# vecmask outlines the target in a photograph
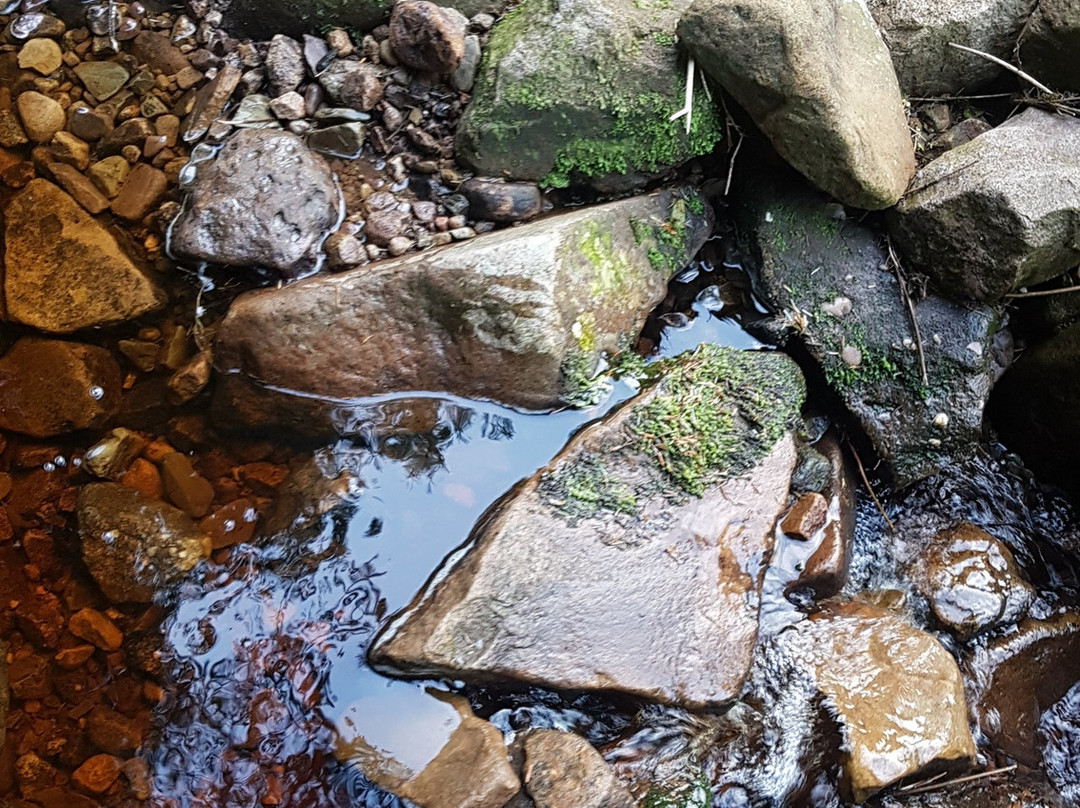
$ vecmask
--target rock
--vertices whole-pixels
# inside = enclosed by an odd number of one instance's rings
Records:
[[[8,675],[8,664],[7,660],[8,652],[8,644],[0,639],[0,747],[3,747],[6,738],[7,716],[10,700],[10,695]]]
[[[410,217],[408,213],[393,207],[387,209],[375,211],[369,214],[366,220],[364,232],[368,242],[384,247],[394,238],[402,234],[410,221]]]
[[[461,191],[468,199],[470,206],[470,214],[474,219],[501,222],[525,221],[538,215],[543,210],[543,200],[539,188],[534,184],[493,182],[473,179],[465,182],[461,187]]]
[[[23,700],[34,700],[45,699],[52,695],[51,678],[49,674],[48,662],[39,655],[22,655],[14,658],[8,666],[8,680],[10,687],[10,695],[16,699]]]
[[[520,782],[510,766],[501,733],[489,723],[475,716],[464,698],[440,691],[427,690],[431,697],[422,712],[410,704],[408,713],[415,722],[419,713],[432,724],[422,740],[414,739],[406,745],[363,713],[370,707],[362,702],[347,711],[345,719],[339,725],[334,753],[339,760],[355,764],[372,782],[424,808],[501,808],[520,789]],[[389,701],[395,697],[391,691],[382,700]]]
[[[985,58],[949,47],[952,42],[985,52],[1011,63],[1017,38],[1034,5],[1031,0],[869,0],[867,4],[889,48],[901,90],[907,96],[929,96],[971,93],[983,87],[1001,74],[1002,68]]]
[[[85,608],[73,614],[68,623],[68,630],[76,637],[83,639],[101,649],[108,652],[120,650],[124,636],[111,620],[103,614],[92,609]]]
[[[168,180],[165,173],[145,163],[137,163],[124,180],[118,194],[111,203],[112,213],[123,219],[136,222],[140,221],[155,208],[164,196],[168,188]]]
[[[47,143],[64,127],[66,120],[63,108],[58,102],[36,91],[24,91],[16,98],[16,105],[23,128],[27,136],[36,143]]]
[[[844,784],[857,804],[888,785],[928,769],[932,771],[967,768],[974,763],[975,746],[968,724],[961,675],[953,658],[933,637],[910,626],[898,615],[864,603],[852,601],[831,604],[777,636],[774,642],[788,665],[807,672],[839,724],[846,747],[843,758]]]
[[[306,145],[312,150],[325,155],[347,159],[352,159],[358,156],[363,145],[365,136],[363,123],[351,122],[316,130],[308,134],[305,140]]]
[[[276,97],[295,90],[305,78],[305,71],[302,47],[296,40],[279,33],[271,39],[266,58],[266,69],[272,95]]]
[[[552,730],[538,730],[528,734],[525,739],[525,785],[537,808],[633,808],[637,803],[623,784],[619,782],[600,754],[584,739],[572,733]]]
[[[1068,0],[1039,0],[1021,34],[1019,44],[1019,61],[1024,70],[1052,88],[1062,92],[1080,90],[1080,60],[1080,9]]]
[[[208,513],[215,495],[213,487],[206,479],[197,474],[187,456],[177,452],[170,452],[163,457],[160,466],[165,492],[172,502],[191,517],[200,518]]]
[[[60,163],[51,163],[48,167],[49,172],[59,185],[90,214],[96,215],[109,207],[109,201],[94,185],[89,179],[78,170],[72,166]]]
[[[1080,169],[1080,120],[1035,109],[1030,109],[968,143],[945,153],[922,169],[889,221],[889,229],[909,267],[926,272],[939,288],[955,296],[968,296],[980,301],[994,301],[1011,290],[1051,279],[1080,263],[1080,183],[1075,179]]]
[[[308,409],[316,402],[288,397],[285,411],[269,412],[277,405],[272,392],[246,388],[243,376],[283,388],[342,399],[395,391],[430,390],[495,400],[522,408],[543,409],[567,402],[595,400],[599,388],[594,378],[600,353],[615,354],[622,340],[636,335],[648,311],[665,296],[667,278],[682,269],[711,231],[711,213],[693,192],[685,199],[668,190],[623,201],[574,211],[496,233],[476,241],[294,285],[286,293],[258,292],[237,298],[219,330],[215,361],[220,372],[217,402],[261,423],[281,417],[301,427],[322,429],[325,422]],[[346,357],[339,350],[344,341],[356,346]],[[417,311],[430,312],[418,329]],[[305,414],[294,421],[299,406]]]
[[[1023,617],[1034,597],[1034,590],[1021,574],[1011,552],[1005,544],[988,533],[968,523],[962,523],[935,536],[921,557],[912,578],[918,591],[926,598],[934,615],[941,624],[959,636],[966,638],[991,628],[1010,625]]]
[[[255,502],[249,499],[241,498],[215,509],[212,513],[201,520],[198,525],[211,539],[212,549],[216,550],[250,542],[254,537],[259,515]]]
[[[24,69],[28,68],[46,76],[58,70],[62,63],[62,53],[59,45],[53,40],[46,38],[35,38],[27,41],[18,52],[18,66]]]
[[[81,764],[71,775],[72,784],[77,788],[85,793],[96,795],[104,794],[115,783],[121,772],[121,762],[118,758],[105,754],[99,754],[90,757]]]
[[[90,741],[104,752],[116,757],[130,757],[141,745],[143,738],[143,730],[135,720],[105,706],[99,705],[94,707],[86,717],[86,730]]]
[[[207,133],[213,123],[218,119],[239,83],[242,73],[238,68],[225,64],[214,78],[197,91],[190,115],[184,120],[182,139],[186,142],[195,141]]]
[[[14,148],[29,143],[26,133],[14,111],[10,110],[0,110],[0,146],[7,148]]]
[[[23,336],[0,360],[0,428],[6,429],[40,438],[56,436],[82,429],[99,428],[120,409],[120,368],[107,350],[94,346]]]
[[[319,75],[318,79],[328,96],[333,102],[361,111],[369,111],[383,98],[384,87],[377,68],[372,64],[348,60],[336,60]]]
[[[180,73],[191,66],[190,62],[181,50],[171,43],[167,34],[154,31],[142,30],[134,39],[131,44],[131,53],[140,64],[145,64],[150,70],[155,71],[167,76]]]
[[[101,440],[89,448],[83,456],[83,466],[92,474],[103,479],[116,481],[123,477],[128,468],[145,446],[145,440],[136,433],[123,428],[116,428]]]
[[[69,333],[84,328],[125,322],[162,307],[165,295],[128,258],[105,227],[86,213],[71,197],[47,180],[35,179],[16,195],[6,209],[5,224],[6,255],[4,284],[8,319],[52,333]]]
[[[182,404],[186,403],[203,391],[209,383],[212,369],[210,356],[208,350],[199,353],[177,370],[169,380],[168,385],[170,397],[175,403]]]
[[[470,92],[474,84],[476,73],[479,67],[482,55],[479,37],[471,34],[465,37],[464,44],[464,53],[458,65],[450,75],[449,82],[452,87],[460,92]]]
[[[304,118],[306,114],[306,105],[303,96],[294,91],[289,91],[270,101],[269,106],[274,115],[279,119],[289,121]]]
[[[472,96],[457,132],[457,156],[480,175],[538,181],[545,186],[565,186],[572,182],[616,178],[623,189],[646,182],[647,176],[711,151],[720,137],[719,116],[704,93],[696,93],[691,133],[687,136],[684,120],[669,121],[669,117],[684,105],[685,70],[671,33],[690,0],[651,4],[645,13],[631,0],[567,0],[554,7],[546,0],[525,0],[515,11],[498,22],[492,32]]]
[[[88,91],[99,101],[103,101],[115,95],[124,85],[130,77],[129,72],[121,65],[115,62],[107,61],[83,61],[73,69],[76,75]]]
[[[1038,768],[1042,762],[1037,735],[1038,724],[1042,715],[1065,695],[1080,678],[1080,615],[1066,613],[1044,620],[1023,620],[1015,632],[975,648],[970,664],[974,672],[973,684],[977,690],[975,712],[980,727],[996,749],[1023,765]]]
[[[733,95],[769,139],[778,153],[816,186],[843,203],[870,210],[891,207],[904,192],[915,171],[915,159],[898,85],[887,51],[864,4],[857,0],[829,0],[823,5],[813,0],[761,0],[748,8],[739,0],[697,0],[679,21],[679,37],[708,77]]]
[[[68,128],[73,135],[87,142],[95,142],[106,136],[113,128],[110,122],[104,117],[84,105],[74,105],[69,110]]]
[[[442,7],[426,0],[402,0],[393,7],[389,27],[389,42],[399,62],[413,69],[446,75],[454,71],[464,55],[468,19],[455,9]]]
[[[925,383],[910,314],[878,233],[847,218],[824,198],[801,188],[796,180],[759,171],[749,185],[739,188],[738,219],[747,253],[760,256],[761,266],[754,271],[756,292],[775,314],[761,335],[774,341],[801,340],[824,371],[825,378],[863,428],[899,488],[936,473],[947,458],[970,457],[982,439],[983,411],[1002,361],[994,356],[998,315],[991,309],[953,304],[929,295],[914,306],[926,368]],[[849,347],[857,348],[859,360],[852,364],[842,352]],[[948,416],[945,427],[934,422],[939,413]]]
[[[248,129],[233,133],[212,162],[201,164],[188,191],[187,203],[171,230],[171,247],[176,255],[231,266],[256,266],[274,269],[289,277],[306,273],[316,265],[320,241],[338,219],[338,191],[325,160],[309,151],[295,135],[278,131]]]
[[[574,436],[550,464],[513,489],[474,530],[468,553],[450,556],[429,587],[387,625],[371,646],[369,657],[379,670],[414,676],[443,676],[468,682],[512,680],[559,690],[612,691],[691,708],[719,705],[738,694],[749,669],[757,635],[759,587],[772,546],[774,526],[787,498],[796,451],[788,430],[797,418],[804,392],[801,374],[787,357],[704,345],[656,368],[661,379],[612,414]],[[714,419],[712,402],[721,401],[726,418]],[[686,413],[684,421],[669,419],[674,412]]]
[[[81,171],[86,170],[89,164],[90,149],[87,143],[65,131],[61,130],[55,134],[50,145],[50,150],[55,158],[60,162],[71,166]]]
[[[827,517],[828,501],[825,497],[818,493],[806,493],[801,496],[793,507],[784,517],[781,523],[780,528],[786,535],[806,541],[825,525]]]
[[[115,602],[149,602],[156,592],[179,581],[203,558],[210,554],[210,541],[182,511],[117,483],[92,483],[82,488],[77,499],[77,512],[83,559],[98,585],[109,599]]]
[[[122,156],[114,155],[94,163],[88,168],[88,176],[91,182],[100,190],[103,195],[109,199],[116,197],[130,170],[130,164]]]
[[[154,134],[153,125],[147,119],[141,117],[128,120],[116,127],[99,142],[96,154],[103,157],[120,153],[127,147],[141,146],[147,137]]]
[[[58,38],[65,33],[66,27],[62,20],[54,16],[39,12],[30,12],[11,17],[6,30],[7,36],[12,40],[19,41],[37,37]]]

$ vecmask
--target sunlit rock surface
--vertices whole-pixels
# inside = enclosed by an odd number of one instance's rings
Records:
[[[5,210],[4,299],[8,319],[48,332],[69,333],[85,328],[124,322],[160,308],[164,303],[164,294],[132,262],[119,246],[111,233],[58,187],[43,179],[34,179],[17,194]]]
[[[285,422],[307,432],[320,405],[312,397],[341,399],[417,390],[445,392],[533,409],[591,402],[597,394],[592,381],[602,354],[615,355],[636,335],[650,309],[663,298],[670,275],[683,268],[711,232],[711,213],[696,192],[667,191],[569,212],[460,244],[331,276],[319,276],[283,289],[254,291],[237,298],[219,328],[215,362],[224,375],[219,393],[234,421],[247,425]],[[281,389],[306,395],[291,402],[272,396]]]
[[[537,808],[634,808],[635,802],[626,787],[620,783],[599,753],[584,739],[573,733],[550,730],[541,730],[530,733],[525,740],[524,785]]]
[[[428,586],[376,641],[369,656],[379,667],[408,675],[437,675],[474,682],[512,680],[567,690],[611,690],[694,707],[723,703],[737,694],[749,668],[757,631],[759,589],[765,562],[772,550],[774,524],[787,500],[796,447],[789,432],[804,394],[801,373],[784,355],[704,347],[663,364],[666,375],[613,414],[578,433],[549,465],[516,487],[481,519],[466,549],[450,556]]]
[[[898,615],[868,604],[853,601],[833,604],[776,637],[776,645],[793,666],[807,670],[839,722],[847,748],[844,760],[844,780],[857,803],[885,787],[931,766],[951,766],[961,769],[973,763],[976,748],[968,725],[961,676],[953,657],[930,635],[912,627]]]

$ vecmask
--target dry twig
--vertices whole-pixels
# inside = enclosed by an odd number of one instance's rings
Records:
[[[1005,767],[977,773],[939,782],[941,775],[904,787],[898,788],[897,791],[906,794],[904,795],[923,793],[978,780],[1011,772],[1017,768],[1016,763]]]
[[[898,281],[901,296],[909,313],[915,338],[915,343],[919,359],[921,374],[924,386],[929,386],[925,357],[921,336],[914,305],[908,291],[906,278],[903,273],[902,267],[896,254],[890,239],[886,236],[886,242],[889,261],[892,265]]]
[[[954,43],[948,43],[951,47],[983,57],[1003,67],[1031,84],[1040,91],[1049,95],[1056,95],[1052,90],[1028,74],[1011,64],[991,54],[972,48]]]
[[[847,443],[849,449],[854,458],[862,480],[866,487],[875,505],[887,524],[890,532],[894,532],[895,528],[894,524],[888,516],[869,481],[858,453],[849,440]]]

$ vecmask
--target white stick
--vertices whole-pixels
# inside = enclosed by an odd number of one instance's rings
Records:
[[[1052,90],[1039,82],[1031,76],[1018,68],[1003,60],[991,54],[954,43],[949,43],[951,47],[978,55],[998,64],[1027,81],[1041,91],[1051,95],[1055,94]]]
[[[686,116],[686,121],[685,129],[688,136],[691,128],[692,118],[693,89],[695,74],[695,63],[694,58],[690,57],[687,64],[686,88],[683,108],[673,114],[669,117],[669,121],[674,121],[681,117]]]

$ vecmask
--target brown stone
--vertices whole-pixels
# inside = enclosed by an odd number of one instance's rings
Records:
[[[23,796],[33,797],[42,789],[52,786],[57,782],[59,773],[56,768],[33,752],[27,752],[16,759],[14,766],[15,779]]]
[[[51,593],[44,590],[38,590],[21,600],[15,610],[17,621],[23,633],[36,644],[42,647],[53,649],[58,647],[62,635],[64,618],[59,599]]]
[[[166,76],[176,74],[191,67],[190,61],[182,51],[171,43],[168,34],[144,30],[138,34],[132,42],[132,54],[140,63],[144,64],[152,70]]]
[[[136,458],[120,479],[121,484],[140,492],[150,499],[161,499],[164,495],[164,488],[160,473],[154,464],[144,458]]]
[[[390,43],[394,54],[400,62],[415,69],[442,74],[449,74],[457,67],[465,53],[465,36],[469,22],[461,13],[425,0],[405,0],[394,5],[389,27]]]
[[[56,564],[55,543],[51,535],[42,530],[28,529],[23,533],[22,540],[23,550],[29,562],[36,567],[44,574],[50,573]]]
[[[236,470],[237,477],[255,493],[265,496],[273,496],[278,488],[288,475],[288,467],[265,462],[254,462],[239,466]]]
[[[26,41],[18,53],[18,67],[32,69],[43,75],[48,75],[59,69],[62,63],[62,53],[59,45],[51,39],[43,38],[36,38]]]
[[[121,772],[121,761],[112,755],[98,754],[89,758],[72,773],[72,784],[80,790],[92,795],[104,794],[115,783]]]
[[[100,213],[109,207],[109,201],[84,174],[70,165],[59,163],[53,163],[48,166],[48,170],[59,185],[90,214],[95,215]]]
[[[144,163],[139,163],[133,168],[124,181],[118,194],[112,201],[111,209],[114,214],[129,221],[139,221],[154,209],[168,189],[168,179],[163,172]]]
[[[36,91],[25,91],[18,96],[16,104],[24,131],[31,140],[37,143],[47,143],[64,127],[66,120],[63,108],[58,102]]]
[[[141,145],[147,136],[154,134],[153,125],[150,121],[142,117],[137,117],[125,121],[108,133],[99,143],[97,147],[97,154],[104,156],[110,156],[120,153],[127,147]]]
[[[210,381],[212,369],[210,351],[202,351],[195,356],[178,369],[169,380],[168,385],[170,396],[175,403],[182,404],[191,400],[206,388]]]
[[[572,733],[549,730],[538,730],[528,734],[524,742],[525,752],[524,778],[525,786],[537,808],[633,808],[637,804],[625,786],[621,784],[599,753],[583,738]]]
[[[20,700],[43,699],[51,695],[52,691],[49,667],[47,660],[35,654],[26,654],[14,658],[8,666],[8,681],[12,696]]]
[[[781,522],[781,529],[786,535],[803,540],[808,540],[825,525],[828,511],[828,501],[819,493],[814,492],[803,494]]]
[[[199,522],[199,527],[210,537],[212,549],[217,550],[236,545],[250,542],[254,535],[259,518],[259,514],[254,501],[247,498],[241,498],[233,501],[215,510]]]
[[[215,494],[213,487],[206,479],[197,474],[187,456],[177,452],[172,452],[163,457],[160,465],[165,491],[170,501],[193,518],[201,518],[207,514]]]
[[[0,109],[0,146],[7,148],[12,148],[23,145],[29,142],[27,136],[14,111],[7,109]]]
[[[202,137],[221,114],[226,104],[239,83],[242,73],[239,69],[229,65],[224,65],[212,80],[197,91],[192,109],[183,126],[183,141],[190,142]]]
[[[99,704],[91,710],[87,717],[87,730],[90,741],[105,753],[118,757],[127,757],[134,753],[142,743],[143,731],[138,722],[116,711]]]
[[[55,659],[58,666],[62,669],[68,671],[72,671],[77,669],[83,665],[94,654],[95,650],[94,646],[86,644],[63,649],[57,652]]]
[[[90,149],[87,143],[68,132],[62,130],[55,134],[50,145],[50,149],[58,162],[67,164],[83,172],[89,166],[90,158]]]
[[[105,615],[95,610],[89,608],[85,608],[71,616],[68,625],[68,629],[74,636],[87,641],[107,652],[119,650],[123,640],[123,635],[113,622]]]

